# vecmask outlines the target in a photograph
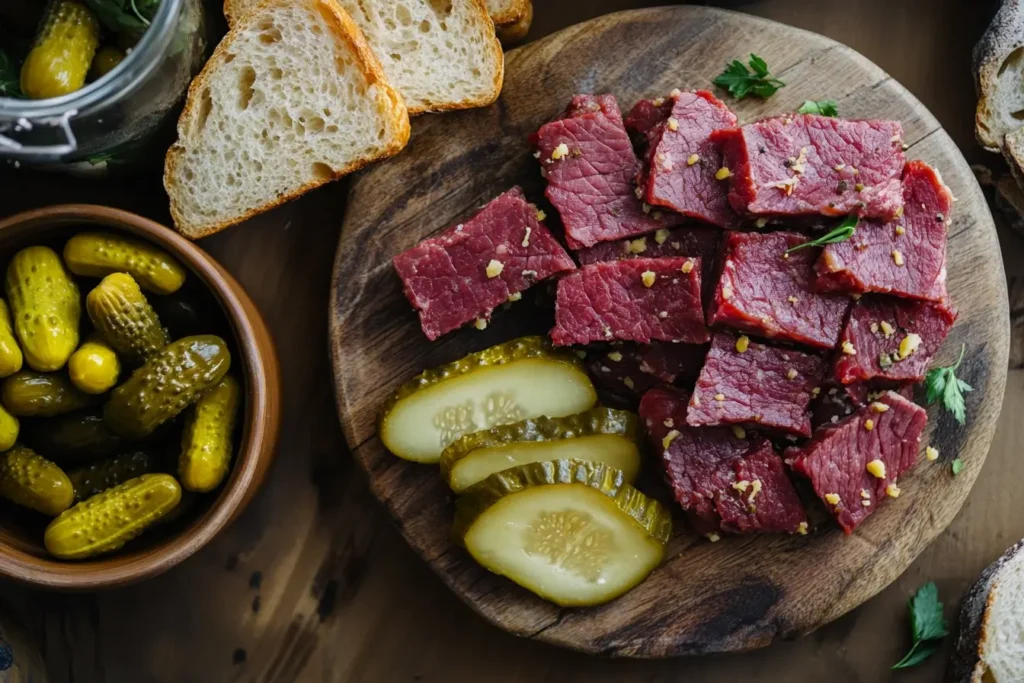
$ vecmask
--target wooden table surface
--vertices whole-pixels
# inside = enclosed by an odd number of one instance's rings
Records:
[[[888,670],[908,646],[905,600],[923,581],[935,580],[952,619],[961,595],[981,569],[1024,534],[1014,483],[1024,478],[1024,460],[1019,454],[1024,424],[1014,419],[1024,408],[1024,337],[1017,328],[1024,302],[1024,239],[1001,232],[1015,330],[1004,409],[988,460],[971,497],[955,521],[901,578],[871,602],[808,637],[742,655],[660,661],[598,660],[510,636],[474,616],[408,549],[371,496],[345,449],[335,417],[326,348],[327,285],[344,206],[345,183],[335,183],[283,208],[203,241],[203,245],[242,281],[267,318],[278,345],[284,372],[284,425],[279,457],[266,486],[239,521],[206,549],[173,571],[142,585],[94,595],[58,595],[0,584],[0,593],[40,641],[53,683],[249,683],[559,682],[570,683],[701,681],[939,681],[946,662],[941,655],[915,670],[893,673]],[[904,84],[933,111],[971,162],[999,164],[975,144],[972,131],[974,97],[969,52],[994,10],[995,0],[858,0],[763,0],[719,3],[828,35],[861,51]],[[155,174],[104,184],[9,170],[0,174],[0,215],[65,201],[89,201],[121,206],[166,222],[166,201]],[[633,0],[538,1],[531,38],[609,11],[662,3]]]

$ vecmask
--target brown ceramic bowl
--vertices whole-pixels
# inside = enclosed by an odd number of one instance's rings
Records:
[[[274,347],[262,317],[238,282],[199,247],[179,236],[176,232],[129,212],[93,205],[63,205],[22,213],[0,221],[0,265],[4,266],[15,250],[31,244],[49,244],[59,250],[65,238],[85,228],[121,232],[154,243],[180,260],[191,271],[185,289],[190,287],[197,297],[205,297],[207,309],[216,319],[210,323],[231,336],[232,370],[244,385],[245,404],[240,415],[241,427],[231,472],[220,490],[196,497],[193,508],[176,521],[155,525],[120,551],[92,560],[74,562],[56,560],[47,554],[41,540],[46,521],[5,503],[0,508],[0,576],[41,587],[72,590],[86,590],[128,584],[158,575],[181,562],[207,544],[244,509],[261,484],[275,453],[280,421],[280,376]]]

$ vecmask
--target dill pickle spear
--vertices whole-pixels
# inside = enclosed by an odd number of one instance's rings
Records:
[[[44,544],[50,554],[60,559],[75,560],[84,559],[116,551],[173,510],[181,499],[181,488],[172,476],[165,474],[146,474],[91,497],[60,514],[47,526],[44,536]]]
[[[467,490],[457,501],[454,533],[480,565],[513,581],[559,606],[588,606],[606,603],[638,585],[662,561],[672,528],[670,512],[626,483],[622,472],[594,462],[563,460],[524,465],[493,475]]]
[[[142,438],[153,432],[158,426],[175,417],[220,382],[230,367],[230,353],[224,340],[214,335],[200,335],[180,339],[159,350],[143,365],[132,373],[131,377],[113,391],[104,407],[104,420],[115,433],[128,438]]]
[[[74,496],[72,484],[67,476],[57,465],[37,454],[27,447],[15,445],[0,456],[0,496],[20,505],[53,517],[67,509],[72,502]]]
[[[627,482],[632,482],[640,468],[640,457],[637,416],[630,412],[601,407],[596,407],[582,413],[560,418],[540,417],[465,435],[448,446],[442,454],[440,463],[442,475],[454,492],[459,493],[494,473],[520,465],[551,460],[573,459],[600,462],[623,472]]]
[[[421,373],[400,387],[384,406],[379,423],[379,435],[385,446],[398,457],[423,463],[437,463],[445,447],[465,434],[538,416],[563,417],[589,409],[596,403],[597,395],[579,360],[571,351],[555,349],[542,337],[523,337],[469,355],[457,361]]]

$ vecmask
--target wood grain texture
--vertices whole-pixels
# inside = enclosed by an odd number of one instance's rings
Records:
[[[923,105],[866,58],[826,38],[748,16],[695,6],[619,13],[573,27],[508,54],[504,94],[493,107],[422,121],[403,155],[366,172],[353,181],[332,284],[330,331],[339,413],[347,441],[407,540],[455,592],[487,619],[513,633],[593,653],[651,657],[750,649],[808,632],[843,615],[894,581],[958,512],[982,466],[1000,408],[1005,384],[1009,336],[1006,290],[994,227],[982,194],[958,149]],[[745,100],[734,107],[741,121],[796,108],[805,99],[836,98],[842,116],[895,118],[903,122],[910,155],[937,166],[959,200],[950,229],[950,290],[962,314],[939,359],[950,360],[963,342],[968,349],[963,375],[977,390],[968,396],[969,425],[960,430],[948,416],[933,409],[925,440],[945,454],[938,465],[923,465],[901,481],[904,492],[847,539],[830,526],[807,537],[735,537],[712,546],[680,530],[669,545],[669,560],[638,588],[604,608],[560,610],[480,568],[449,542],[451,496],[433,468],[408,464],[386,453],[374,435],[376,411],[396,385],[419,371],[526,332],[545,332],[543,316],[523,315],[522,306],[496,316],[486,331],[464,330],[431,344],[424,338],[389,263],[392,256],[458,220],[512,184],[521,184],[532,199],[541,197],[542,183],[524,137],[559,111],[574,92],[614,92],[626,108],[639,97],[662,94],[674,87],[705,87],[727,60],[753,48],[788,85],[769,101]],[[947,466],[955,453],[965,460],[967,468],[954,479]]]

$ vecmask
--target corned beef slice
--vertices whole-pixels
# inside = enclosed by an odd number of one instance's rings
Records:
[[[788,115],[761,120],[741,127],[713,132],[712,139],[722,145],[724,164],[731,172],[729,199],[734,209],[741,213],[780,215],[822,214],[836,216],[854,213],[865,216],[892,219],[903,204],[900,178],[904,165],[901,124],[895,121],[873,120],[850,120],[812,115]]]
[[[914,383],[893,383],[881,381],[861,382],[841,386],[832,379],[827,378],[823,384],[819,397],[813,404],[812,426],[816,428],[827,424],[835,424],[861,407],[876,399],[890,389],[908,400],[913,401]]]
[[[834,369],[835,379],[844,384],[856,383],[875,379],[895,382],[922,381],[932,360],[955,321],[958,313],[944,305],[882,296],[866,296],[854,305],[841,337],[841,351],[837,353]]]
[[[422,330],[431,341],[476,319],[488,319],[494,309],[515,294],[554,274],[575,269],[574,262],[544,225],[538,221],[536,208],[527,202],[520,188],[515,187],[493,200],[472,218],[420,243],[395,257],[394,266],[403,283],[406,296],[419,313]]]
[[[648,391],[641,401],[639,412],[654,448],[660,453],[667,480],[679,504],[696,518],[698,531],[768,532],[781,531],[796,532],[806,528],[806,516],[802,505],[784,470],[781,460],[767,440],[760,438],[750,440],[738,438],[730,428],[692,428],[685,425],[688,395],[680,390],[659,388]]]
[[[785,254],[787,249],[802,243],[808,239],[799,234],[779,232],[766,234],[730,232],[724,238],[722,273],[718,281],[708,317],[709,324],[736,328],[760,336],[780,339],[822,348],[832,348],[836,345],[850,300],[846,296],[822,294],[812,291],[813,263],[817,256],[817,248],[809,247]]]
[[[744,345],[737,346],[737,337],[721,332],[715,334],[703,368],[697,381],[686,418],[690,426],[711,426],[737,424],[761,426],[773,430],[804,436],[811,435],[810,409],[813,388],[820,387],[827,364],[821,357],[788,349],[777,348],[746,340]]]
[[[670,98],[660,97],[654,100],[648,99],[641,99],[633,107],[623,122],[627,130],[632,132],[644,139],[645,143],[650,143],[650,137],[658,126],[666,121],[671,116],[674,100]]]
[[[786,459],[794,471],[809,478],[815,491],[835,517],[845,533],[849,534],[874,511],[885,497],[898,495],[897,479],[917,462],[922,433],[927,419],[925,410],[893,392],[886,392],[883,396],[836,424],[818,429],[805,446],[786,449]],[[868,464],[879,459],[884,465],[884,477],[878,477],[867,469]]]
[[[739,224],[739,217],[729,204],[727,183],[715,177],[722,164],[721,152],[710,136],[712,131],[736,126],[736,117],[722,102],[706,91],[678,93],[672,96],[673,107],[669,119],[656,126],[648,137],[649,145],[645,158],[645,172],[642,176],[646,202],[653,206],[660,206],[723,228],[733,228]]]
[[[611,261],[628,258],[654,258],[680,256],[700,258],[702,266],[702,286],[707,295],[714,286],[715,278],[715,265],[717,261],[721,231],[715,228],[701,227],[681,227],[672,229],[661,229],[652,234],[610,242],[603,242],[577,252],[577,257],[582,265],[604,261]]]
[[[648,232],[675,224],[679,218],[664,212],[656,219],[653,212],[645,213],[632,185],[639,164],[612,96],[603,94],[595,99],[577,96],[564,117],[545,124],[536,133],[536,144],[542,169],[548,182],[545,194],[558,211],[565,228],[566,240],[571,248],[577,249],[600,242]]]
[[[648,343],[653,340],[702,344],[709,340],[701,304],[701,266],[699,258],[633,259],[587,265],[559,281],[556,299],[555,324],[550,336],[556,345],[583,344],[598,341],[622,340]]]
[[[923,162],[913,160],[907,164],[903,177],[904,214],[893,221],[861,220],[851,240],[825,246],[815,266],[817,278],[816,287],[821,291],[877,292],[930,300],[941,300],[945,297],[944,271],[948,225],[953,198],[936,171]]]

